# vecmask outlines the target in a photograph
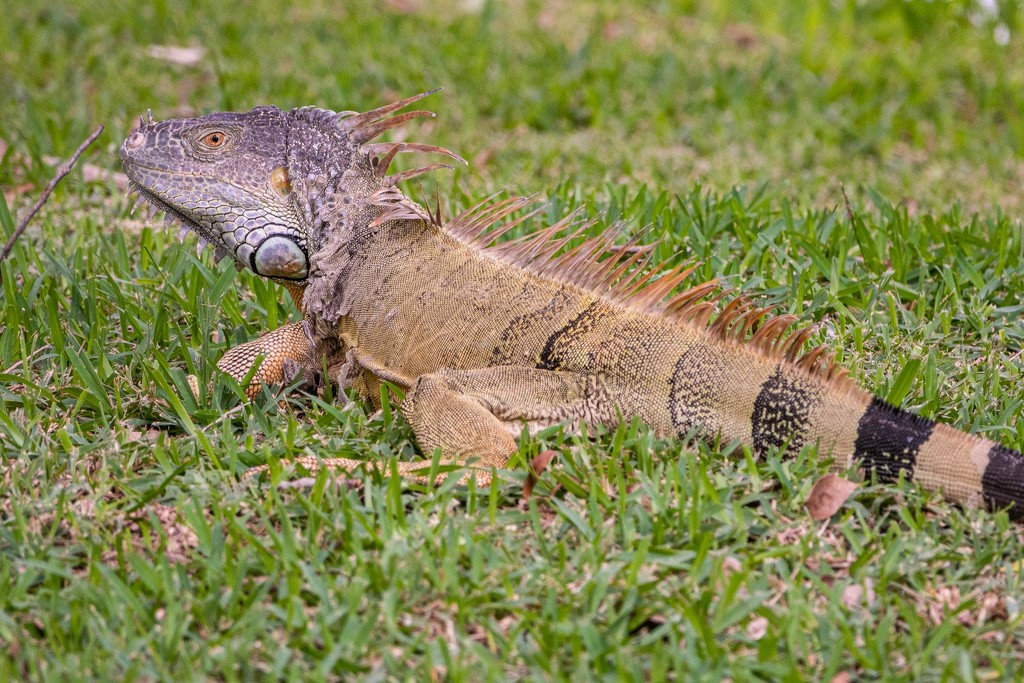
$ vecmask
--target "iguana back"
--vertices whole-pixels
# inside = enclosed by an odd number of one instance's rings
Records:
[[[478,482],[506,463],[524,422],[532,429],[559,422],[612,425],[637,416],[665,437],[698,433],[727,441],[738,440],[760,452],[779,447],[794,452],[812,443],[841,470],[855,462],[887,481],[902,475],[967,506],[1011,507],[1014,517],[1024,514],[1024,458],[1016,451],[894,408],[854,386],[819,348],[799,354],[808,331],[789,332],[792,316],[775,316],[738,296],[716,310],[717,283],[702,283],[678,291],[691,269],[682,266],[662,274],[646,267],[650,251],[631,243],[618,247],[611,232],[570,247],[587,227],[568,220],[511,242],[494,243],[503,231],[534,218],[508,219],[527,204],[519,199],[487,202],[445,224],[396,190],[397,182],[436,165],[390,177],[386,171],[397,151],[451,152],[421,145],[368,142],[381,132],[422,112],[392,115],[417,97],[372,112],[340,115],[312,108],[283,112],[270,109],[146,125],[121,147],[126,170],[148,199],[166,207],[224,250],[233,246],[217,238],[227,230],[207,220],[207,206],[241,218],[255,211],[299,217],[301,239],[295,250],[279,241],[272,252],[257,240],[237,262],[254,269],[291,258],[301,266],[302,303],[311,344],[293,359],[315,367],[325,355],[335,360],[339,381],[374,396],[382,379],[406,390],[403,409],[425,454],[440,448],[447,462],[475,465]],[[258,170],[219,179],[208,160],[158,147],[179,139],[185,152],[216,133],[237,147],[224,153],[203,149],[230,175],[230,161],[258,154]],[[236,374],[260,354],[278,353],[279,341],[261,342],[221,361]],[[264,188],[284,168],[290,181],[286,194],[267,203]],[[176,176],[155,181],[141,170],[155,165],[154,156]],[[269,129],[286,131],[282,142],[261,140]],[[181,196],[197,194],[205,208],[197,212]],[[365,463],[334,458],[328,465],[351,468]],[[265,240],[293,233],[261,227]],[[415,474],[423,463],[400,463],[400,471]],[[228,221],[235,243],[238,221]],[[183,190],[198,175],[205,181]]]

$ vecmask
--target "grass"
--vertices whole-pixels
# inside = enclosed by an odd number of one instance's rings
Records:
[[[146,107],[161,117],[268,103],[363,109],[440,84],[447,89],[430,104],[441,116],[401,134],[461,151],[473,165],[436,181],[450,212],[500,188],[544,193],[553,219],[582,203],[603,227],[620,217],[662,239],[661,257],[702,259],[701,276],[716,275],[819,326],[817,334],[864,387],[909,409],[1023,448],[1024,226],[1019,218],[1024,145],[1024,47],[1021,10],[1006,2],[993,15],[968,2],[655,3],[639,9],[610,2],[391,2],[202,4],[185,14],[168,3],[25,3],[9,8],[0,32],[1,232],[53,176],[47,157],[67,155],[98,121],[109,127],[84,170],[67,179],[4,264],[0,318],[0,679],[506,679],[792,679],[873,678],[1015,680],[1023,667],[1021,530],[1004,515],[956,509],[910,485],[863,485],[828,526],[811,522],[804,508],[811,486],[828,468],[813,455],[758,459],[728,447],[657,440],[635,423],[588,439],[552,430],[524,442],[509,480],[483,490],[402,488],[394,477],[367,476],[359,491],[331,486],[322,476],[309,491],[238,482],[245,466],[270,461],[278,478],[294,476],[282,462],[298,455],[415,458],[411,433],[402,419],[324,397],[263,395],[250,404],[213,367],[225,345],[248,339],[297,315],[276,286],[220,265],[129,214],[111,173],[117,170],[116,146]],[[525,461],[549,445],[561,454],[528,502],[520,495]],[[150,44],[197,45],[206,53],[191,67],[149,57]],[[190,372],[214,388],[196,401],[185,387]]]

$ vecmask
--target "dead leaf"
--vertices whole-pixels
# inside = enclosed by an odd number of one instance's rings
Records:
[[[550,462],[558,454],[554,451],[549,449],[542,452],[533,459],[530,464],[530,471],[528,474],[523,486],[523,496],[524,500],[528,500],[531,496],[537,481]]]
[[[722,564],[722,574],[727,577],[732,574],[742,569],[742,564],[738,559],[730,555],[725,557]]]
[[[746,632],[748,637],[755,641],[761,639],[766,634],[768,626],[768,620],[764,617],[756,617],[747,625]]]
[[[834,474],[830,473],[817,480],[807,500],[806,506],[813,520],[820,521],[828,519],[838,511],[857,487],[856,484]]]
[[[151,45],[146,48],[146,54],[155,59],[185,66],[194,66],[200,63],[205,55],[205,49],[201,47],[193,47],[166,45]]]
[[[873,589],[873,582],[870,578],[866,578],[863,585],[859,584],[851,584],[846,586],[841,597],[841,603],[850,610],[864,603],[869,608],[874,605],[876,599],[876,595]]]
[[[961,603],[961,596],[958,586],[942,586],[938,588],[930,588],[928,592],[929,598],[926,609],[928,616],[935,626],[942,624],[948,614],[957,610]],[[963,621],[966,615],[961,613],[958,620]]]
[[[994,593],[986,593],[980,602],[980,607],[974,617],[974,623],[983,624],[989,621],[1006,621],[1009,617],[1009,613],[1005,599],[1002,595]]]
[[[844,588],[841,600],[842,604],[849,609],[851,609],[860,603],[863,592],[863,588],[857,584],[850,584]]]

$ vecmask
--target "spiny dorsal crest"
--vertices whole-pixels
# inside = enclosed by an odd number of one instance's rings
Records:
[[[432,112],[420,110],[396,114],[400,110],[439,91],[438,88],[365,112],[342,111],[338,113],[313,107],[304,107],[292,111],[295,121],[311,125],[310,134],[302,140],[304,146],[308,146],[308,155],[324,169],[340,171],[352,164],[345,154],[338,158],[338,153],[361,151],[376,175],[384,180],[384,184],[392,186],[421,174],[441,168],[454,168],[446,164],[434,164],[389,176],[385,175],[396,155],[403,152],[415,152],[441,154],[463,164],[467,163],[460,155],[439,146],[408,142],[368,143],[385,132],[416,118],[437,116]],[[324,153],[334,152],[334,159],[324,158]]]
[[[411,142],[393,142],[366,144],[386,131],[401,125],[414,118],[437,116],[432,112],[420,110],[397,114],[400,110],[439,91],[440,87],[363,113],[345,112],[336,115],[339,129],[347,132],[351,140],[361,147],[376,175],[384,180],[385,186],[393,186],[422,174],[442,168],[452,169],[452,165],[437,163],[391,175],[385,175],[397,154],[404,152],[417,152],[443,155],[463,164],[469,163],[456,153],[438,146]]]
[[[421,217],[416,211],[416,205],[387,190],[404,181],[434,170],[454,168],[449,164],[436,163],[390,175],[388,171],[397,154],[407,152],[441,154],[463,164],[467,163],[462,157],[442,147],[409,142],[370,143],[374,138],[415,118],[436,116],[431,112],[418,110],[402,113],[396,113],[414,103],[437,92],[438,88],[362,113],[347,111],[338,113],[313,107],[305,107],[291,111],[294,125],[301,129],[291,136],[302,144],[289,145],[289,171],[298,196],[306,205],[304,209],[308,223],[316,229],[323,230],[325,217],[337,215],[335,197],[354,196],[365,200],[369,206],[384,206],[391,210],[398,210],[405,217]]]
[[[502,235],[540,214],[543,209],[534,209],[502,223],[506,218],[534,203],[530,198],[512,197],[498,201],[491,197],[459,215],[442,227],[450,235],[485,254],[542,276],[586,289],[612,302],[664,318],[674,323],[704,330],[713,337],[787,364],[849,390],[857,390],[856,385],[820,345],[802,354],[801,350],[814,328],[789,329],[799,320],[792,314],[770,316],[772,307],[759,307],[748,298],[722,287],[716,279],[691,285],[680,291],[680,286],[698,267],[698,263],[686,262],[667,269],[657,266],[649,268],[656,244],[639,245],[640,235],[634,235],[623,244],[615,244],[624,231],[621,224],[570,247],[571,243],[584,236],[595,224],[595,220],[583,221],[578,209],[551,226],[505,242],[496,242]],[[718,304],[727,298],[728,303],[720,309]]]

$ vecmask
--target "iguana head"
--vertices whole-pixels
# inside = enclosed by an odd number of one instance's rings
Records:
[[[368,143],[383,132],[414,117],[433,114],[417,111],[391,116],[395,112],[428,95],[431,91],[364,113],[330,111],[308,107],[284,112],[272,106],[262,106],[245,113],[216,113],[194,118],[162,121],[144,120],[119,148],[124,170],[141,199],[166,212],[168,222],[178,222],[215,246],[217,257],[231,256],[237,264],[265,277],[300,284],[309,277],[311,258],[328,230],[342,229],[345,225],[396,203],[395,183],[413,176],[414,171],[390,176],[385,174],[396,153],[411,150],[443,153],[462,162],[458,156],[441,148],[411,143]],[[430,170],[444,165],[435,163],[415,172]]]
[[[288,115],[274,107],[259,107],[247,113],[218,113],[196,118],[144,123],[123,142],[120,153],[125,171],[139,195],[216,247],[219,256],[232,255],[237,263],[261,275],[288,280],[304,280],[308,273],[308,249],[306,232],[292,197],[287,161]]]

